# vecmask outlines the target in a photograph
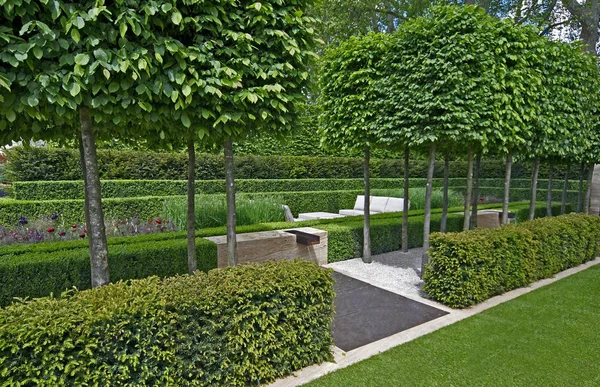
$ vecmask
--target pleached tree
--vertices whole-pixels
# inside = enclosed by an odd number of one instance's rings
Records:
[[[378,113],[376,106],[377,101],[383,97],[378,88],[379,81],[382,75],[381,58],[388,51],[390,36],[385,34],[369,34],[362,37],[353,37],[348,41],[328,53],[323,60],[321,67],[320,82],[320,102],[323,109],[319,131],[322,145],[330,149],[351,150],[364,155],[364,195],[363,262],[371,264],[370,229],[370,200],[369,161],[371,148],[378,145],[380,141],[376,131]]]

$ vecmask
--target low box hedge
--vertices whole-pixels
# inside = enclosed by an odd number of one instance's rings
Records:
[[[577,214],[571,214],[555,217],[548,217],[496,229],[482,229],[458,233],[440,234],[431,234],[430,264],[426,268],[424,279],[424,291],[433,299],[454,308],[463,308],[479,303],[491,297],[528,284],[536,280],[549,277],[560,271],[593,259],[600,253],[600,217]]]
[[[0,250],[0,277],[4,279],[0,284],[0,306],[8,305],[15,297],[43,297],[52,293],[58,294],[69,288],[88,289],[91,285],[88,247],[85,240],[3,246]],[[112,281],[140,278],[152,275],[164,277],[187,273],[187,248],[185,231],[124,237],[109,238],[109,262]],[[268,223],[237,227],[237,233],[244,233],[284,229],[294,227],[315,227],[328,231],[328,253],[330,263],[362,256],[363,224],[361,215],[357,217],[307,221],[295,223]],[[401,218],[397,212],[371,216],[372,253],[376,254],[398,250],[401,246]],[[205,237],[225,234],[225,227],[197,230],[198,269],[206,271],[217,267],[217,252],[215,244],[204,239]],[[423,210],[412,210],[409,214],[409,248],[423,246]],[[461,208],[449,208],[448,231],[461,231],[462,225]],[[510,206],[518,216],[528,217],[528,204],[517,203]],[[433,209],[431,228],[434,232],[439,230],[441,209]],[[540,208],[535,216],[543,216],[546,208]],[[499,207],[493,205],[482,205],[482,209]]]
[[[0,311],[0,379],[3,385],[33,385],[46,386],[69,385],[121,385],[228,386],[261,385],[310,365],[332,360],[331,347],[333,343],[330,328],[332,321],[334,291],[332,273],[306,261],[285,261],[257,265],[253,264],[189,276],[179,276],[161,280],[157,277],[118,283],[86,291],[73,291],[58,298],[44,298],[12,305]]]
[[[252,193],[265,192],[338,191],[363,189],[363,179],[236,179],[236,188],[238,192]],[[187,181],[183,180],[102,180],[101,187],[103,198],[120,198],[156,196],[181,196],[186,195]],[[83,199],[83,181],[17,181],[12,184],[12,197],[17,200],[60,200]],[[196,180],[195,185],[196,194],[214,194],[225,193],[225,180]],[[402,179],[394,178],[372,178],[371,183],[371,189],[401,189],[403,185]],[[503,179],[480,179],[480,187],[484,190],[495,190],[494,195],[502,197],[504,183]],[[513,179],[511,183],[514,193],[521,197],[529,197],[530,179]],[[455,190],[465,191],[466,178],[451,178],[448,185]],[[410,183],[411,188],[426,187],[426,178],[411,178]],[[546,194],[547,180],[539,180],[540,193]],[[561,191],[563,182],[559,180],[553,180],[553,190]],[[578,181],[570,181],[568,191],[578,191]],[[433,181],[434,187],[443,187],[443,179],[437,178]],[[556,191],[555,195],[558,199],[561,195]]]

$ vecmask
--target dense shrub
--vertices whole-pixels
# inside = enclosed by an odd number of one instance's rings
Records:
[[[588,216],[580,214],[572,214],[556,217],[544,218],[496,229],[482,229],[458,233],[440,234],[431,234],[430,264],[426,267],[424,291],[432,298],[449,306],[461,308],[476,304],[496,295],[528,284],[536,280],[549,277],[562,270],[595,258],[600,251],[600,218],[596,216]]]
[[[69,293],[60,298],[45,298],[12,305],[0,312],[0,379],[7,385],[33,384],[43,386],[70,385],[255,385],[265,383],[309,365],[332,360],[330,348],[333,343],[330,328],[333,310],[333,281],[330,270],[324,270],[309,262],[295,261],[251,265],[159,280],[155,277],[111,285],[86,291]]]
[[[52,293],[59,294],[69,288],[87,289],[91,287],[89,252],[86,243],[74,242],[60,242],[35,245],[30,249],[26,249],[21,246],[6,249],[0,257],[0,276],[3,280],[0,285],[0,305],[7,305],[15,297],[43,297]],[[109,248],[109,261],[111,280],[115,281],[147,277],[153,275],[163,277],[187,273],[187,244],[184,238],[168,240],[158,238],[154,240],[148,238],[146,242],[129,236],[129,243],[110,243]],[[216,244],[199,237],[196,241],[199,270],[207,271],[216,267],[217,263]]]
[[[236,177],[242,179],[292,179],[315,178],[361,178],[363,174],[363,160],[359,158],[285,156],[236,156],[235,161]],[[98,150],[98,160],[101,178],[107,180],[111,179],[158,180],[185,180],[187,175],[187,155],[183,153],[159,153],[143,151]],[[7,177],[12,181],[77,180],[81,177],[78,151],[69,149],[41,148],[25,149],[21,147],[15,147],[7,152]],[[223,155],[204,154],[197,157],[196,176],[198,180],[224,179]],[[371,170],[372,177],[398,178],[403,176],[403,161],[398,159],[372,159]],[[504,178],[504,160],[483,160],[480,177],[485,178]],[[528,179],[531,175],[531,164],[514,163],[512,175],[514,179]],[[413,160],[410,170],[410,176],[414,178],[422,178],[426,177],[427,162],[423,160]],[[465,161],[451,161],[450,176],[456,178],[466,177],[467,166]],[[436,166],[434,175],[438,178],[443,177],[443,163],[439,162]],[[579,167],[572,166],[569,173],[572,178],[579,178]],[[539,178],[547,177],[547,166],[541,165]],[[556,176],[561,176],[564,172],[561,168],[555,167]]]
[[[74,286],[80,289],[90,288],[89,259],[86,240],[4,246],[0,251],[0,277],[4,279],[0,284],[0,306],[5,305],[14,297],[38,297],[56,294]],[[152,275],[168,276],[187,272],[186,231],[143,235],[128,237],[108,238],[111,273],[112,280],[140,278]],[[237,227],[237,233],[244,233],[284,229],[292,227],[316,227],[329,232],[328,252],[330,263],[362,256],[362,234],[363,226],[362,217],[357,217],[307,221],[292,224],[284,222],[257,224]],[[372,250],[374,254],[398,250],[401,246],[401,219],[398,213],[372,215]],[[208,270],[217,267],[217,245],[200,238],[225,234],[225,226],[198,230],[196,234],[200,270]],[[422,246],[423,224],[423,210],[410,210],[409,215],[409,248]],[[462,215],[452,213],[461,212],[461,207],[449,208],[448,231],[458,231],[462,229]],[[432,230],[438,231],[441,209],[433,209],[432,214]],[[527,204],[515,204],[511,206],[517,214],[527,210]],[[498,205],[482,205],[481,209],[498,208]],[[543,211],[538,211],[538,215],[543,215]]]

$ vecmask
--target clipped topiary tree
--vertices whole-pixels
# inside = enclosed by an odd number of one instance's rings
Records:
[[[323,146],[330,149],[352,150],[358,152],[364,152],[364,227],[363,262],[371,264],[370,229],[370,198],[369,167],[370,149],[381,141],[377,131],[377,103],[383,97],[378,86],[383,71],[381,59],[388,51],[390,36],[385,34],[369,34],[363,37],[353,37],[345,43],[327,53],[322,63],[320,83],[320,100],[323,110],[319,132]],[[409,200],[405,196],[405,203]]]

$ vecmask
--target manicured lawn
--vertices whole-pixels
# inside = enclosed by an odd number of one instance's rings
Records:
[[[310,386],[549,386],[600,386],[600,264],[584,271],[450,326],[324,377],[314,382]]]

